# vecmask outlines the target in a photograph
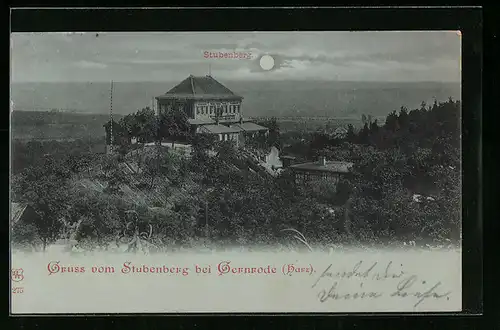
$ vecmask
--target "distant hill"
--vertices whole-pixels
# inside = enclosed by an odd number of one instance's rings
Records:
[[[109,119],[109,114],[84,114],[57,112],[35,111],[22,111],[16,110],[11,115],[12,138],[17,139],[52,139],[56,140],[61,139],[75,139],[79,138],[88,139],[98,139],[105,136],[105,131],[103,126]],[[113,120],[118,120],[123,116],[119,115],[115,115]]]
[[[434,98],[443,101],[450,97],[460,100],[460,83],[393,83],[310,81],[229,81],[219,80],[230,89],[244,97],[243,109],[245,116],[323,116],[360,118],[361,114],[376,116],[384,116],[404,105],[410,108],[418,107],[422,101],[432,102]],[[14,103],[14,110],[26,110],[49,111],[53,109],[60,109],[69,112],[99,113],[108,114],[110,102],[110,83],[44,83],[15,83],[11,85],[11,99]],[[113,101],[113,111],[118,114],[126,114],[134,112],[143,107],[151,105],[153,97],[164,93],[174,86],[177,82],[116,82],[114,86]]]

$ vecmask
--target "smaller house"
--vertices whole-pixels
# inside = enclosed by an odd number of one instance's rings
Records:
[[[288,168],[293,172],[296,184],[304,184],[312,181],[323,180],[331,183],[337,185],[341,177],[350,173],[354,164],[349,162],[339,161],[327,161],[325,157],[321,157],[317,162],[312,162],[290,165]]]
[[[333,134],[332,134],[334,138],[339,139],[343,139],[347,137],[348,131],[346,128],[342,127],[338,127],[338,128],[334,130]]]
[[[40,218],[40,217],[37,213],[32,207],[25,203],[19,203],[11,202],[11,227],[13,229],[21,224],[33,224],[37,222]]]
[[[296,157],[287,155],[282,155],[284,156],[280,156],[280,159],[283,165],[283,168],[287,168],[292,165],[296,162]]]

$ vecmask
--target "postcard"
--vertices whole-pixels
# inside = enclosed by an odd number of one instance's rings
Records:
[[[10,182],[11,314],[168,313],[349,313],[462,311],[461,121],[461,35],[460,31],[212,32],[83,32],[11,33],[11,178]]]

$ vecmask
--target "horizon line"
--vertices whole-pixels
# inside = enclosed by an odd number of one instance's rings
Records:
[[[264,81],[275,82],[308,82],[313,81],[339,83],[439,83],[448,84],[453,83],[460,84],[463,82],[461,81],[452,80],[448,81],[420,80],[416,81],[408,80],[343,80],[321,79],[322,78],[314,79],[299,79],[301,78],[293,79],[249,79],[219,78],[213,77],[222,80],[230,81],[249,82],[256,81],[260,82]],[[79,81],[11,81],[10,84],[37,83],[108,83],[112,82],[115,83],[177,83],[182,81],[182,77],[181,79],[171,80],[113,80],[115,79],[107,80]]]

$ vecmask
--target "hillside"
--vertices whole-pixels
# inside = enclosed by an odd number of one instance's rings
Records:
[[[308,81],[220,81],[228,87],[245,98],[243,108],[245,116],[327,116],[359,118],[363,114],[375,116],[385,116],[392,111],[404,106],[411,108],[418,107],[423,100],[431,104],[433,98],[444,100],[451,96],[455,99],[460,99],[460,83],[394,83],[362,82]],[[87,113],[108,113],[110,84],[105,82],[89,83],[44,83],[15,83],[11,85],[11,96],[15,110],[28,110],[49,111],[54,108]],[[116,82],[114,86],[113,109],[116,114],[128,114],[152,103],[153,97],[164,93],[174,86],[177,82]]]

